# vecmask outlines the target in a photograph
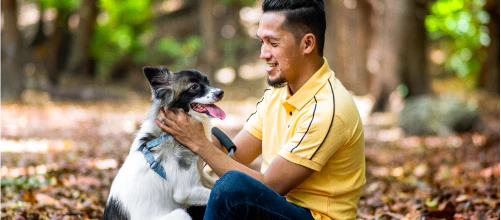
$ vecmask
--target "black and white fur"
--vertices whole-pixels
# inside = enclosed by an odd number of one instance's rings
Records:
[[[206,205],[211,191],[202,185],[202,180],[208,188],[214,183],[212,179],[205,179],[209,176],[202,171],[202,163],[198,156],[171,137],[169,140],[152,149],[153,156],[165,169],[167,180],[164,179],[150,168],[143,155],[138,149],[142,144],[165,134],[156,124],[154,120],[159,117],[159,110],[163,107],[167,109],[173,107],[183,109],[187,114],[203,123],[207,138],[212,141],[210,117],[205,114],[194,111],[190,106],[191,103],[212,104],[222,99],[223,91],[210,86],[206,76],[195,70],[185,70],[178,72],[170,72],[166,67],[145,67],[143,71],[151,85],[152,95],[152,103],[147,117],[142,124],[132,144],[129,154],[114,180],[112,184],[103,219],[144,219],[187,220],[191,219],[186,210],[189,206],[200,205]]]

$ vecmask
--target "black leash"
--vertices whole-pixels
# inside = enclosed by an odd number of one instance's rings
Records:
[[[228,155],[230,158],[236,150],[236,146],[228,136],[218,128],[217,127],[213,127],[211,131],[212,133],[227,150],[229,152]]]

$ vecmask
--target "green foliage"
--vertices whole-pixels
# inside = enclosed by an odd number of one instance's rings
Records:
[[[489,30],[486,26],[490,20],[490,14],[483,10],[486,0],[440,0],[430,4],[430,15],[426,16],[425,23],[426,27],[432,40],[440,40],[441,49],[447,56],[445,63],[446,70],[456,73],[456,75],[462,78],[467,77],[476,77],[481,68],[481,64],[485,61],[486,55],[484,48],[490,44]]]
[[[173,38],[169,37],[165,37],[159,40],[156,45],[156,49],[160,56],[166,56],[166,59],[174,61],[169,65],[172,69],[182,69],[196,61],[197,53],[202,47],[202,38],[194,35],[189,37],[183,41],[179,41]]]
[[[14,178],[2,178],[1,181],[1,185],[2,189],[9,188],[10,188],[15,191],[24,190],[34,188],[38,188],[46,185],[51,183],[49,182],[52,180],[46,180],[45,176],[41,175],[35,175],[31,176],[22,176]],[[43,181],[39,180],[43,178]]]
[[[46,9],[47,8],[54,8],[60,10],[64,10],[69,12],[74,11],[80,6],[81,2],[81,0],[39,0],[40,4],[41,4],[42,8]]]
[[[239,3],[245,5],[252,5],[257,1],[255,0],[219,0],[217,1],[223,4],[228,5],[234,3]]]
[[[102,12],[98,18],[98,23],[93,38],[91,47],[92,55],[98,62],[98,75],[105,78],[109,68],[121,58],[125,56],[131,56],[138,61],[145,59],[144,50],[145,52],[146,42],[140,40],[141,36],[148,33],[151,29],[151,24],[150,20],[151,16],[151,0],[100,0],[98,6]]]

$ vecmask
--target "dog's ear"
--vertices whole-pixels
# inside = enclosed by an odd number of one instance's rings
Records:
[[[168,82],[168,77],[169,73],[170,73],[168,69],[164,67],[152,67],[148,66],[143,68],[143,72],[148,80],[152,88],[155,87],[167,84]]]
[[[174,91],[172,87],[169,82],[169,76],[171,73],[167,68],[163,67],[143,67],[143,71],[150,84],[152,92],[152,98],[161,100],[165,102],[166,107],[170,107],[174,98]]]

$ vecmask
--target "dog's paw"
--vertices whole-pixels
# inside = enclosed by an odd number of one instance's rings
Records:
[[[173,196],[174,201],[175,201],[180,204],[185,204],[188,199],[189,198],[187,194],[179,191],[177,192],[175,192]]]
[[[162,217],[161,220],[191,220],[191,218],[190,216],[185,210],[181,209],[177,209]]]

